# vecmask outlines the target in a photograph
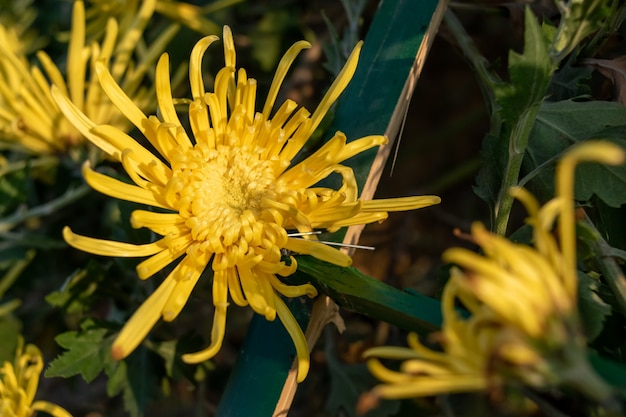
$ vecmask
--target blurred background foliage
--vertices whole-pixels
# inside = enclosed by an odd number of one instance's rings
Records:
[[[135,260],[99,258],[68,248],[60,234],[66,224],[87,235],[138,243],[150,240],[149,231],[132,229],[128,221],[133,205],[102,196],[84,186],[79,163],[66,155],[33,156],[4,145],[0,161],[0,362],[11,359],[20,333],[41,348],[48,363],[75,342],[90,346],[93,357],[107,356],[113,334],[153,289],[153,282],[136,280]],[[471,245],[454,237],[453,230],[467,231],[474,220],[492,221],[490,207],[475,194],[476,176],[485,162],[481,147],[491,121],[482,86],[454,28],[445,23],[440,28],[415,91],[401,135],[393,170],[387,166],[376,197],[439,194],[443,204],[430,210],[393,214],[387,222],[367,227],[360,243],[377,247],[375,252],[356,252],[354,265],[366,274],[400,288],[406,288],[437,297],[448,274],[439,257],[444,249],[453,245]],[[231,305],[224,348],[211,363],[195,366],[181,364],[178,353],[198,348],[207,340],[212,309],[209,284],[198,289],[176,323],[161,323],[151,334],[147,347],[119,364],[91,368],[80,362],[92,359],[66,357],[66,363],[57,364],[56,373],[81,374],[66,380],[58,378],[43,379],[39,395],[65,407],[76,416],[116,416],[125,414],[171,417],[213,415],[246,332],[252,311]],[[313,109],[358,39],[363,39],[377,8],[377,0],[301,0],[189,2],[205,8],[221,3],[205,16],[220,36],[223,23],[234,28],[238,65],[259,81],[259,96],[264,97],[281,54],[297,40],[306,39],[314,45],[299,58],[280,94]],[[370,346],[404,344],[406,334],[391,325],[348,312],[342,312],[348,329],[340,335],[329,327],[313,352],[311,372],[299,389],[289,416],[355,416],[358,397],[376,383],[366,369],[361,354]],[[563,62],[550,87],[550,98],[611,101],[623,104],[625,47],[621,7],[615,17],[617,30],[599,35]],[[449,5],[486,61],[485,67],[506,78],[510,48],[519,52],[524,44],[524,5],[547,20],[559,18],[559,8],[551,1],[484,1],[456,1]],[[1,0],[0,23],[18,22],[28,56],[42,47],[64,72],[71,15],[70,0],[39,0],[35,2]],[[457,395],[443,398],[385,403],[368,416],[435,416],[510,415],[516,404],[480,395]],[[590,305],[600,311],[588,316],[599,320],[593,347],[614,360],[625,362],[624,312],[609,314],[608,305],[619,307],[605,284],[597,284]],[[626,228],[621,188],[617,201],[590,195],[591,234],[597,227],[613,252],[626,260]],[[553,171],[536,169],[559,151],[530,143],[531,157],[526,159],[521,171],[534,193],[548,200]],[[167,48],[174,69],[184,64],[200,33],[183,24]],[[624,137],[625,113],[617,104],[612,114],[602,107],[595,114],[609,137]],[[155,39],[171,21],[166,15],[157,13],[144,33],[146,44]],[[209,49],[208,77],[223,65],[221,48]],[[555,401],[569,415],[578,415],[579,399],[561,398]],[[525,213],[514,206],[508,228],[509,232],[521,229]],[[106,160],[101,166],[116,176],[114,165]],[[597,262],[591,249],[583,262]],[[527,415],[544,415],[545,411],[531,408]],[[186,94],[184,81],[177,96]],[[138,396],[137,384],[144,386]]]

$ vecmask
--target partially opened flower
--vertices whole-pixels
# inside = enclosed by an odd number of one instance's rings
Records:
[[[369,136],[346,143],[346,136],[338,131],[325,145],[298,164],[291,163],[354,74],[360,49],[360,43],[312,116],[289,99],[273,112],[279,88],[297,54],[310,45],[303,41],[294,44],[281,60],[262,110],[256,111],[256,81],[235,66],[236,55],[231,30],[224,27],[225,66],[216,74],[213,92],[205,92],[200,64],[206,49],[219,38],[212,36],[201,39],[192,50],[189,73],[192,99],[188,101],[190,132],[185,130],[176,112],[170,86],[167,54],[161,57],[156,72],[157,101],[161,118],[145,115],[123,92],[103,64],[96,67],[104,90],[158,152],[154,154],[125,133],[108,125],[96,125],[64,96],[55,91],[55,96],[67,116],[88,139],[122,163],[134,186],[98,173],[86,164],[83,171],[86,180],[93,188],[110,196],[155,207],[152,211],[135,210],[130,219],[134,228],[146,227],[163,237],[156,242],[140,245],[107,241],[80,236],[65,228],[64,237],[70,245],[88,252],[105,256],[150,257],[137,266],[140,279],[149,278],[169,264],[181,260],[175,268],[130,319],[113,345],[113,357],[123,358],[134,350],[160,318],[170,322],[180,313],[198,280],[209,264],[213,272],[213,301],[215,308],[211,345],[201,352],[183,355],[183,360],[193,363],[212,358],[220,349],[224,335],[228,295],[239,306],[250,305],[255,312],[273,321],[278,315],[294,341],[299,361],[299,381],[304,378],[308,369],[308,350],[302,331],[281,297],[315,296],[317,292],[311,284],[289,285],[288,277],[297,269],[295,257],[282,258],[281,249],[310,255],[338,265],[350,265],[351,259],[340,251],[318,242],[308,233],[318,229],[336,230],[345,226],[385,220],[388,211],[416,209],[438,203],[440,198],[432,196],[366,201],[358,200],[356,181],[352,170],[341,163],[352,156],[386,142],[384,136]],[[332,174],[342,179],[339,190],[316,185]],[[304,238],[289,237],[289,231],[300,233]]]
[[[443,255],[443,259],[460,267],[452,269],[451,277],[445,288],[442,303],[444,319],[440,340],[442,351],[434,351],[422,346],[414,335],[410,338],[411,349],[383,347],[370,350],[367,355],[371,357],[406,359],[399,372],[388,370],[376,358],[369,361],[371,372],[385,383],[375,388],[375,393],[386,398],[399,398],[477,390],[521,384],[541,389],[563,385],[573,387],[599,402],[610,400],[612,392],[588,365],[585,350],[586,345],[576,305],[577,282],[573,188],[574,169],[578,162],[593,161],[615,165],[624,162],[624,152],[616,145],[596,140],[577,146],[565,155],[557,169],[557,196],[542,207],[530,193],[518,187],[511,191],[525,206],[529,213],[528,224],[532,226],[534,247],[515,243],[489,232],[479,223],[473,224],[471,232],[472,240],[482,248],[482,255],[463,248],[450,248]],[[459,303],[471,313],[468,319],[461,318],[454,304]],[[558,218],[559,242],[552,234],[553,225]]]
[[[60,93],[66,96],[90,118],[98,122],[106,122],[126,131],[132,126],[107,98],[100,87],[93,69],[96,61],[103,61],[109,66],[115,80],[121,82],[127,92],[139,106],[148,110],[155,108],[150,98],[153,93],[141,85],[148,70],[174,34],[174,29],[166,31],[153,43],[140,62],[133,62],[133,50],[155,8],[156,0],[146,0],[138,12],[141,17],[133,20],[134,24],[121,33],[115,19],[109,19],[104,37],[100,43],[96,42],[87,45],[85,38],[85,13],[83,1],[75,1],[73,6],[71,36],[68,47],[65,77],[44,50],[36,54],[43,71],[36,65],[30,66],[27,56],[13,49],[10,43],[0,42],[0,131],[5,142],[11,147],[36,154],[56,154],[76,147],[83,142],[82,136],[65,118],[50,93],[50,84],[56,85]],[[0,41],[5,33],[0,26]]]
[[[23,350],[23,342],[21,339],[13,363],[6,361],[0,368],[0,415],[8,417],[33,417],[38,410],[56,417],[72,417],[69,413],[61,407],[47,401],[35,400],[40,377],[43,367],[43,360],[41,352],[35,345],[29,344]]]

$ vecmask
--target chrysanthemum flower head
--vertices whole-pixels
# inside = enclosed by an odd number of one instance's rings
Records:
[[[458,266],[453,268],[442,298],[444,321],[439,341],[443,352],[433,351],[421,345],[415,334],[410,337],[410,349],[382,347],[370,350],[367,355],[371,357],[406,359],[399,372],[388,370],[376,358],[369,361],[371,372],[385,383],[373,391],[384,398],[400,398],[496,388],[506,385],[524,384],[538,389],[562,385],[585,386],[586,393],[597,400],[612,393],[589,367],[584,352],[586,344],[576,306],[577,277],[575,247],[575,229],[573,187],[574,169],[578,162],[592,161],[615,165],[624,162],[624,151],[613,143],[594,141],[579,145],[566,154],[557,167],[557,196],[541,207],[535,198],[524,189],[516,188],[511,191],[525,206],[529,213],[528,224],[532,226],[534,246],[514,243],[503,237],[490,233],[479,222],[472,225],[471,238],[484,252],[479,254],[464,248],[452,248],[443,253],[443,259]],[[471,315],[463,319],[454,308],[461,304]],[[551,232],[558,220],[558,242]]]
[[[156,0],[146,0],[131,25],[125,32],[120,32],[116,21],[109,18],[104,37],[101,42],[85,43],[85,13],[83,1],[75,1],[73,5],[71,36],[68,47],[66,77],[43,50],[36,53],[43,73],[39,66],[30,66],[26,56],[10,47],[10,43],[0,42],[0,131],[8,146],[36,154],[56,154],[76,147],[83,142],[83,137],[65,118],[50,93],[50,84],[56,85],[60,93],[72,100],[88,117],[98,122],[106,122],[124,130],[132,126],[107,98],[98,84],[94,69],[96,61],[103,61],[110,68],[114,78],[122,83],[125,89],[142,108],[150,109],[154,108],[149,97],[151,92],[141,85],[148,69],[174,34],[172,30],[165,32],[148,50],[141,62],[132,63],[132,52],[154,10]]]
[[[220,349],[224,335],[228,295],[239,306],[250,305],[255,312],[272,321],[278,315],[294,341],[299,361],[299,381],[308,371],[308,350],[302,331],[281,297],[315,296],[318,292],[311,284],[289,285],[288,278],[297,268],[296,258],[281,256],[281,249],[312,256],[339,265],[350,265],[351,259],[340,251],[316,241],[309,233],[319,229],[335,230],[345,226],[375,222],[385,219],[388,211],[415,209],[438,203],[440,198],[432,196],[370,201],[359,201],[353,171],[340,163],[361,152],[386,142],[384,136],[369,136],[348,143],[344,134],[338,132],[323,146],[301,162],[292,165],[292,160],[304,145],[353,75],[361,46],[357,46],[343,69],[313,114],[289,99],[273,111],[279,88],[297,54],[310,45],[303,41],[294,44],[281,60],[262,110],[256,111],[256,80],[248,77],[245,70],[236,68],[236,53],[230,28],[224,27],[224,46],[225,66],[217,73],[212,93],[205,91],[201,67],[202,58],[207,48],[218,39],[215,35],[204,38],[196,44],[191,54],[189,74],[192,99],[187,100],[190,132],[183,127],[175,108],[171,92],[167,54],[160,58],[156,72],[156,90],[160,117],[146,116],[118,86],[104,65],[96,65],[102,88],[159,153],[155,155],[125,133],[108,125],[97,125],[61,94],[53,92],[65,114],[90,141],[121,162],[134,184],[128,184],[98,173],[86,164],[83,171],[86,180],[93,188],[110,196],[155,207],[153,211],[135,210],[130,218],[133,228],[147,227],[163,238],[142,246],[77,236],[67,227],[63,235],[70,245],[88,252],[105,256],[150,257],[139,264],[136,271],[141,279],[149,278],[169,264],[179,260],[175,268],[129,320],[113,345],[113,356],[121,359],[134,350],[160,318],[170,322],[180,313],[196,283],[208,266],[212,268],[214,315],[211,345],[201,352],[183,355],[183,361],[194,363],[211,358]],[[342,186],[337,190],[316,185],[331,174],[342,178]],[[290,236],[290,232],[298,233],[300,237]]]
[[[47,401],[35,400],[41,372],[43,368],[43,360],[41,352],[35,345],[29,344],[23,347],[23,341],[20,339],[14,362],[5,362],[0,369],[0,415],[8,417],[32,417],[39,410],[55,417],[72,417],[69,413],[61,407]]]
[[[155,11],[174,22],[182,24],[204,35],[217,33],[221,30],[215,23],[206,17],[208,15],[242,1],[243,0],[222,0],[214,1],[205,6],[199,6],[191,3],[172,0],[155,0]],[[86,33],[88,39],[99,39],[106,30],[107,20],[113,18],[119,22],[120,28],[124,29],[131,26],[135,15],[143,2],[138,0],[87,0],[87,20]]]

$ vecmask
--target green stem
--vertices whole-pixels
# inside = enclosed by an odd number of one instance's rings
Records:
[[[13,172],[22,170],[28,167],[44,167],[53,166],[58,163],[58,158],[51,156],[44,156],[34,159],[22,160],[14,162],[10,162],[4,165],[0,166],[0,177],[4,176]]]
[[[84,184],[78,187],[69,189],[61,196],[46,203],[28,210],[18,210],[12,215],[3,219],[0,222],[0,232],[8,231],[17,225],[31,218],[49,215],[62,208],[80,199],[88,193],[91,188]]]
[[[495,232],[503,237],[506,233],[509,219],[514,200],[509,191],[511,187],[517,186],[521,167],[528,143],[529,137],[537,115],[540,106],[536,105],[527,109],[520,117],[514,125],[508,139],[509,146],[508,159],[500,189],[495,209]]]
[[[594,254],[600,270],[605,281],[606,281],[614,296],[621,313],[626,316],[626,278],[615,258],[614,250],[601,235],[589,218],[585,213],[582,223],[586,228],[592,237],[588,241]]]
[[[621,406],[617,400],[615,390],[604,380],[597,374],[586,358],[584,351],[574,348],[567,353],[567,363],[560,373],[560,379],[562,384],[566,387],[573,389],[598,405],[602,407],[607,416],[621,416]]]

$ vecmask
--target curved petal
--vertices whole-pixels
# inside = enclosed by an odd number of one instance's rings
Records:
[[[90,119],[77,107],[71,101],[55,84],[51,88],[51,94],[60,109],[65,116],[79,132],[97,147],[109,155],[117,159],[120,153],[118,149],[110,143],[104,140],[90,131],[97,125]]]
[[[305,379],[309,369],[310,364],[309,349],[305,336],[303,332],[292,313],[279,296],[275,294],[275,303],[278,316],[293,341],[295,346],[298,364],[297,381],[299,383]]]
[[[288,71],[299,53],[304,49],[307,49],[311,47],[311,43],[304,41],[298,41],[290,47],[281,59],[276,70],[267,98],[262,111],[263,117],[267,120],[269,120],[271,111],[273,107],[280,88]]]
[[[34,410],[41,411],[51,415],[55,417],[72,417],[72,415],[63,408],[55,404],[45,401],[36,401],[32,404],[31,409]]]
[[[211,35],[203,38],[194,45],[190,58],[189,71],[189,78],[192,96],[194,100],[203,98],[205,92],[202,74],[202,59],[206,51],[211,44],[219,39],[216,35]]]
[[[144,204],[167,209],[173,209],[158,201],[155,193],[137,186],[125,183],[92,170],[88,161],[83,164],[82,173],[87,183],[94,189],[109,196],[123,200]]]
[[[128,97],[118,84],[111,74],[106,66],[101,60],[95,63],[95,69],[102,88],[111,101],[139,131],[146,135],[146,123],[147,117],[139,107],[134,103],[132,99]]]

